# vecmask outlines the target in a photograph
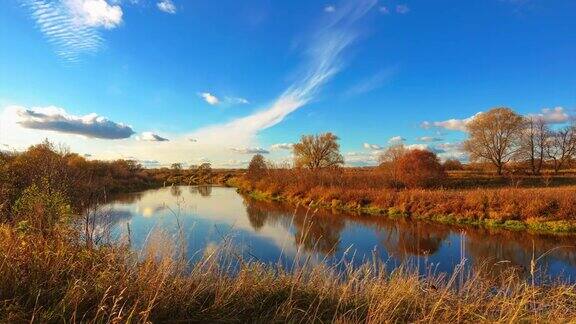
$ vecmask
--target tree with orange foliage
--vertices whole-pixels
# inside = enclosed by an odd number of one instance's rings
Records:
[[[395,162],[395,170],[397,170],[397,177],[400,182],[406,186],[411,188],[418,187],[429,187],[437,185],[447,176],[436,154],[430,151],[426,150],[413,149],[408,151],[397,159]]]

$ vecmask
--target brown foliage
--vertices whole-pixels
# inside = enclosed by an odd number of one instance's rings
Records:
[[[396,169],[398,170],[398,179],[401,183],[410,188],[421,187],[429,187],[437,185],[446,177],[446,175],[438,158],[432,151],[415,149],[409,151],[400,157],[395,163],[397,165]]]

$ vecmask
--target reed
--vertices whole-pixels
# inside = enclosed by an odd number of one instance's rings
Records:
[[[125,245],[119,244],[89,248],[76,239],[73,232],[52,237],[21,233],[9,225],[1,225],[0,233],[0,322],[49,322],[64,321],[75,322],[176,321],[265,322],[365,322],[373,323],[392,322],[517,322],[521,321],[552,322],[569,321],[576,317],[576,286],[560,282],[550,282],[539,285],[523,280],[512,270],[496,277],[487,275],[487,267],[468,271],[459,266],[450,276],[432,271],[425,275],[406,265],[389,272],[385,263],[375,261],[356,267],[349,265],[340,266],[316,265],[306,262],[287,268],[244,260],[225,246],[204,251],[200,262],[189,264],[180,257],[178,245],[160,233],[152,235],[146,248],[139,253],[133,252]]]

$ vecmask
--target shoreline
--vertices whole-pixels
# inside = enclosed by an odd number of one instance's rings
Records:
[[[490,229],[500,229],[517,232],[524,231],[530,234],[539,235],[563,235],[576,236],[576,220],[557,220],[543,221],[535,219],[531,219],[527,221],[521,220],[477,219],[463,217],[452,214],[443,215],[439,214],[428,216],[424,216],[412,215],[402,211],[397,207],[383,208],[379,206],[369,204],[364,206],[349,204],[339,200],[334,200],[329,203],[321,201],[315,201],[306,197],[302,198],[292,197],[283,194],[275,195],[269,192],[264,192],[256,189],[250,190],[236,182],[232,181],[227,183],[227,186],[236,188],[239,193],[246,195],[252,199],[263,201],[277,201],[286,202],[296,206],[301,205],[344,213],[386,217],[393,219],[404,218],[419,221],[423,220],[446,225],[455,225],[467,227],[481,227]]]

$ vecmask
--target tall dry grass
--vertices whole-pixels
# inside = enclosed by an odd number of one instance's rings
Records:
[[[179,257],[178,248],[160,235],[150,241],[147,249],[140,254],[133,253],[125,246],[115,245],[89,249],[75,240],[73,233],[49,238],[22,233],[4,224],[0,230],[0,322],[140,322],[153,321],[256,322],[483,322],[516,322],[523,321],[546,322],[561,322],[576,319],[576,287],[558,282],[537,286],[519,279],[513,272],[494,278],[484,276],[482,270],[467,272],[457,269],[451,277],[433,273],[423,276],[405,266],[388,273],[384,263],[374,262],[357,267],[334,268],[323,265],[301,265],[292,269],[281,269],[255,262],[245,262],[226,252],[226,248],[206,251],[200,262],[190,265]]]

